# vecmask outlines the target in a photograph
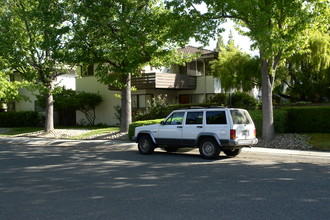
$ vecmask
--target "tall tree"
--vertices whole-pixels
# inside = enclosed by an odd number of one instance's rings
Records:
[[[77,19],[74,26],[75,30],[75,37],[72,42],[76,59],[88,64],[98,63],[99,64],[96,70],[96,76],[101,83],[116,85],[121,91],[121,115],[120,130],[124,132],[128,130],[128,126],[131,122],[131,79],[132,75],[137,75],[143,66],[151,63],[156,66],[173,60],[173,58],[179,58],[180,55],[173,52],[176,48],[183,46],[197,29],[195,21],[189,19],[189,16],[173,14],[170,10],[166,9],[161,0],[123,0],[119,1],[111,0],[96,1],[89,0],[78,2],[75,6],[75,12]]]
[[[254,47],[259,49],[260,55],[262,83],[262,98],[263,118],[262,135],[263,139],[271,140],[275,138],[273,116],[272,93],[277,69],[280,63],[296,51],[304,48],[309,31],[320,27],[320,25],[329,25],[329,0],[293,0],[289,1],[277,0],[246,1],[226,0],[173,0],[174,4],[179,5],[185,5],[189,6],[192,13],[197,19],[200,17],[209,18],[210,22],[214,19],[232,19],[240,26],[247,28],[247,31],[240,31],[250,37],[254,43]],[[205,2],[207,9],[207,13],[197,13],[193,3],[199,4]]]
[[[27,80],[37,85],[39,90],[45,90],[47,95],[45,131],[48,132],[54,129],[53,118],[53,94],[54,82],[57,76],[64,73],[66,69],[63,62],[66,52],[65,44],[70,30],[69,25],[68,13],[66,13],[66,1],[60,0],[45,0],[41,1],[21,0],[1,0],[0,29],[0,56],[7,60],[7,68],[17,74],[23,79]]]
[[[211,62],[211,67],[213,76],[220,78],[221,87],[226,91],[230,91],[232,89],[236,89],[246,91],[251,91],[255,85],[260,85],[260,74],[258,74],[260,71],[260,59],[257,57],[253,57],[248,54],[243,52],[236,46],[234,39],[230,38],[227,44],[223,46],[220,52],[219,51],[218,59]]]
[[[330,98],[330,37],[329,33],[322,33],[319,31],[315,31],[309,35],[308,43],[306,49],[302,51],[298,51],[286,60],[286,64],[281,67],[281,74],[278,76],[282,83],[288,87],[287,93],[282,94],[282,85],[277,86],[276,91],[280,96],[294,100],[302,101],[321,102],[322,100]]]

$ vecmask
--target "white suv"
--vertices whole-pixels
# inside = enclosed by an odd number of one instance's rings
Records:
[[[135,134],[133,138],[138,144],[138,149],[141,154],[151,154],[156,147],[161,147],[169,152],[173,152],[182,147],[198,147],[202,158],[211,159],[218,157],[221,150],[228,156],[235,156],[239,154],[243,146],[250,146],[258,143],[256,136],[256,132],[254,124],[248,112],[244,109],[228,108],[204,108],[202,109],[197,109],[175,110],[159,124],[148,125],[135,128]]]

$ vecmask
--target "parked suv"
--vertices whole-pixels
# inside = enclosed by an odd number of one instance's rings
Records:
[[[156,147],[161,147],[170,152],[175,152],[178,148],[185,147],[198,147],[200,153],[203,158],[210,159],[217,158],[222,150],[227,156],[237,156],[241,151],[242,147],[257,144],[256,132],[254,124],[248,112],[244,109],[228,108],[204,108],[202,109],[197,109],[175,110],[159,124],[148,125],[135,128],[135,134],[133,138],[138,144],[138,149],[141,154],[151,154]]]

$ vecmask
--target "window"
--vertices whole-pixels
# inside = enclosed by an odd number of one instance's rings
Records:
[[[150,94],[144,94],[142,95],[132,95],[132,106],[133,108],[142,109],[149,107],[150,102],[151,104],[152,98],[153,96]]]
[[[206,113],[206,123],[209,124],[227,124],[226,116],[225,111],[209,111],[207,112]]]
[[[184,114],[184,112],[177,112],[173,113],[165,122],[165,125],[181,125],[183,120]]]
[[[233,124],[251,124],[251,121],[249,117],[245,111],[237,110],[230,110],[231,116],[232,116]]]
[[[186,124],[202,124],[203,120],[203,112],[189,112],[187,113]]]

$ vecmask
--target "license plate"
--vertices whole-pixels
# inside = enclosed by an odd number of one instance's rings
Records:
[[[249,136],[249,131],[248,130],[244,130],[243,132],[242,130],[242,135],[245,136]]]

